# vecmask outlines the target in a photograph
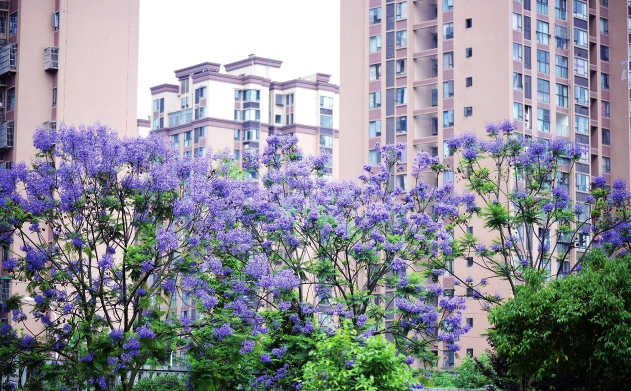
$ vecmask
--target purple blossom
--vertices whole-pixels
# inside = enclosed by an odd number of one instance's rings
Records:
[[[263,363],[270,363],[272,361],[269,353],[264,353],[260,355],[260,358]]]
[[[607,183],[607,181],[605,177],[603,176],[597,176],[594,180],[594,184],[596,188],[602,188],[606,187]]]
[[[155,334],[151,328],[151,324],[147,324],[144,326],[138,327],[137,331],[139,338],[144,339],[151,339],[155,338]]]
[[[243,341],[241,345],[242,346],[239,352],[241,354],[251,353],[255,345],[255,342],[252,340],[247,340],[247,339]]]
[[[358,327],[364,327],[365,324],[367,320],[367,315],[365,314],[363,314],[359,316],[358,315],[356,323]]]
[[[405,358],[407,359],[405,360],[408,365],[412,365],[413,364],[415,360],[414,357],[409,356]]]
[[[93,361],[94,357],[94,352],[91,352],[86,355],[79,358],[79,361],[86,363],[89,363]]]
[[[233,334],[234,332],[230,327],[230,323],[224,323],[218,328],[213,328],[213,336],[219,340],[221,340],[220,341],[229,336]]]
[[[286,353],[287,349],[286,347],[282,347],[280,348],[275,348],[271,351],[273,355],[279,358],[283,356]]]
[[[160,252],[166,252],[172,250],[176,250],[178,247],[178,243],[177,236],[173,230],[171,229],[158,228],[156,231],[156,240],[158,244],[158,248]]]

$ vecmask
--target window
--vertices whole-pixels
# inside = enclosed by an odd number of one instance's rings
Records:
[[[473,327],[474,323],[474,319],[472,318],[466,318],[466,323],[469,327]]]
[[[453,9],[453,0],[443,0],[443,12],[448,11],[454,10]]]
[[[333,97],[321,96],[320,97],[320,107],[328,109],[332,109],[333,107]]]
[[[556,47],[564,50],[568,50],[568,41],[569,37],[568,28],[563,26],[557,25],[555,25],[555,35]]]
[[[548,13],[548,0],[536,0],[536,12],[540,14],[547,15]]]
[[[608,6],[608,0],[600,0],[600,5],[605,8],[609,7]]]
[[[55,31],[58,31],[59,29],[59,24],[60,18],[59,20],[60,15],[59,12],[56,12],[52,14],[52,19],[51,24]],[[4,31],[3,32],[4,34]]]
[[[471,28],[472,28],[472,18],[468,18],[466,19],[465,20],[465,27],[466,29]]]
[[[250,101],[255,102],[259,102],[260,100],[260,90],[257,90],[249,89],[247,90],[243,90],[242,93],[243,101],[246,102]],[[204,91],[204,98],[205,96],[205,89]]]
[[[234,129],[234,139],[235,141],[239,141],[240,139],[240,130],[238,129]]]
[[[195,90],[195,104],[199,104],[201,99],[205,99],[206,97],[206,87],[200,87]]]
[[[550,70],[549,57],[549,52],[542,50],[537,50],[537,68],[538,72],[543,72],[541,73],[549,74]]]
[[[184,133],[184,147],[190,147],[192,144],[192,131],[188,131]]]
[[[608,19],[600,18],[600,33],[606,35],[610,34],[609,33]]]
[[[381,135],[381,120],[377,120],[373,121],[369,121],[369,135],[371,138],[380,137]]]
[[[320,127],[329,128],[333,128],[333,118],[332,116],[324,115],[320,115]]]
[[[196,138],[205,138],[206,136],[206,128],[204,125],[203,127],[199,127],[194,129],[195,131]]]
[[[531,69],[531,47],[527,46],[525,46],[524,49],[524,68],[527,69]]]
[[[443,54],[443,69],[452,69],[454,66],[454,56],[453,52],[447,52]]]
[[[575,129],[574,127],[575,132],[585,134],[589,134],[589,119],[586,117],[578,115],[575,115]]]
[[[585,192],[589,191],[590,181],[589,183],[590,179],[589,175],[581,174],[582,173],[577,173],[575,174],[576,184],[576,190]]]
[[[578,18],[585,19],[587,19],[587,4],[581,1],[575,0],[573,1],[574,7],[574,16]]]
[[[175,148],[179,148],[179,134],[176,134],[172,135],[172,144]]]
[[[569,107],[568,98],[568,86],[566,85],[556,83],[556,102],[557,106],[565,107]]]
[[[381,7],[376,7],[378,8],[373,8],[369,10],[369,24],[376,24],[381,23]]]
[[[513,13],[513,30],[516,31],[522,31],[522,15],[517,13]]]
[[[471,87],[473,83],[472,78],[473,77],[467,77],[465,83],[466,87]]]
[[[550,110],[541,108],[537,108],[537,121],[538,129],[539,131],[550,132]]]
[[[473,114],[473,109],[470,105],[470,107],[465,107],[464,110],[464,116],[467,117],[472,116]]]
[[[400,2],[402,3],[397,3],[395,6],[395,19],[398,20],[406,19],[407,17],[407,2]]]
[[[528,40],[531,40],[531,18],[527,16],[525,16],[523,17],[524,21],[524,28],[523,30],[524,38]]]
[[[275,124],[282,124],[282,115],[275,115]]]
[[[537,20],[537,42],[540,43],[547,45],[549,44],[549,36],[550,38],[549,29],[549,25],[548,23],[543,21]]]
[[[448,350],[444,350],[443,353],[443,367],[448,368],[454,367],[455,363],[455,353],[452,351]]]
[[[290,114],[286,114],[286,125],[289,125],[294,123],[294,114],[292,113]]]
[[[523,60],[522,49],[522,45],[517,43],[513,43],[513,59],[520,62]]]
[[[407,188],[407,175],[405,174],[399,174],[401,175],[396,175],[396,186],[400,188],[401,190],[405,191]]]
[[[465,50],[465,54],[466,58],[468,58],[472,57],[472,48],[466,48]]]
[[[517,121],[523,121],[523,106],[521,103],[515,102],[513,104],[513,119]]]
[[[443,111],[443,128],[447,128],[455,126],[454,125],[454,114],[453,110],[446,110],[448,111]]]
[[[399,59],[395,61],[396,71],[396,75],[398,76],[405,75],[406,73],[406,60],[404,59]]]
[[[195,117],[195,120],[205,118],[206,116],[206,107],[198,107],[200,108],[196,108],[194,113]]]
[[[556,55],[556,66],[555,68],[556,72],[556,76],[559,77],[567,79],[568,77],[568,58],[564,56],[558,55]]]
[[[575,95],[574,97],[575,103],[583,105],[588,105],[589,103],[589,91],[585,88],[579,86],[575,86]]]
[[[555,16],[557,19],[566,20],[567,16],[567,0],[555,0]]]
[[[588,38],[587,31],[576,28],[574,28],[574,44],[582,47],[587,48],[588,44]]]
[[[513,74],[513,86],[514,90],[521,91],[523,90],[523,76],[521,73],[515,72]]]
[[[377,92],[369,93],[369,109],[381,108],[381,93],[382,92],[378,91]]]
[[[606,157],[602,157],[602,167],[603,173],[608,174],[612,173],[611,172],[610,162],[610,158]]]
[[[333,136],[327,135],[320,135],[320,146],[331,148],[333,147]]]
[[[454,80],[449,80],[451,81],[447,81],[443,82],[443,97],[444,99],[453,98],[454,96]]]
[[[164,113],[164,98],[160,98],[153,101],[153,111],[155,112]]]
[[[548,103],[550,102],[550,95],[549,97],[550,90],[549,81],[541,79],[537,79],[537,99],[539,102]]]
[[[9,16],[9,36],[16,35],[18,31],[18,13],[16,12]]]
[[[601,113],[603,118],[610,118],[610,103],[605,101],[602,101],[601,104]]]
[[[401,31],[397,31],[396,34],[396,47],[399,48],[406,47],[407,45],[407,30],[403,30]]]
[[[14,110],[15,106],[15,88],[11,88],[7,90],[7,111],[9,111]]]
[[[444,40],[448,40],[453,39],[453,23],[446,23],[444,24],[443,25],[443,36]]]
[[[587,61],[583,59],[575,57],[574,60],[574,73],[579,76],[586,77],[588,76],[588,71],[589,69]]]
[[[259,130],[257,129],[245,129],[243,132],[243,140],[246,141],[255,141],[259,140]]]
[[[609,74],[605,73],[601,73],[601,88],[605,90],[609,90],[610,88]]]
[[[605,62],[608,62],[609,60],[609,47],[604,45],[600,45],[600,59]]]
[[[190,104],[190,97],[188,96],[186,96],[181,98],[181,109],[185,109],[189,108]]]
[[[285,96],[286,100],[286,104],[287,106],[295,104],[294,103],[294,94],[292,93],[290,94],[288,94]]]
[[[52,89],[52,107],[55,107],[57,102],[57,89],[56,87]]]
[[[403,133],[407,132],[407,116],[401,116],[396,118],[396,132],[399,133]]]
[[[189,92],[189,81],[188,77],[186,78],[184,78],[180,79],[180,94],[190,93]]]
[[[397,88],[396,91],[396,104],[399,105],[407,104],[407,87],[402,87],[404,88]]]
[[[380,164],[381,162],[381,155],[378,151],[374,150],[370,150],[369,153],[369,164],[372,166],[376,166]]]
[[[379,80],[381,77],[381,64],[374,64],[369,66],[369,80],[372,81]]]
[[[378,35],[369,38],[369,52],[372,53],[380,52],[381,50],[381,37],[382,36]]]
[[[259,121],[260,119],[260,110],[252,109],[245,109],[247,110],[243,110],[243,121]]]
[[[608,129],[602,129],[601,133],[602,135],[602,144],[605,145],[610,145],[610,130]]]

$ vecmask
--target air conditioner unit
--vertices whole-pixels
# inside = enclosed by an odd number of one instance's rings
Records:
[[[57,70],[59,67],[59,47],[49,47],[45,49],[44,62],[44,70]]]

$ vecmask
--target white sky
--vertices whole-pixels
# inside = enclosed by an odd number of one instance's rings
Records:
[[[339,0],[140,0],[139,80],[138,85],[138,118],[144,119],[150,115],[151,103],[150,87],[165,83],[176,84],[174,70],[208,61],[225,64],[244,59],[251,54],[283,61],[280,71],[279,82],[319,72],[331,74],[333,83],[339,84]]]

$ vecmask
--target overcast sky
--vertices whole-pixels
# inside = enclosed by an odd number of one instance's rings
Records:
[[[251,54],[283,61],[280,76],[281,81],[288,80],[318,72],[332,74],[332,82],[339,84],[339,0],[140,0],[139,82],[138,87],[138,118],[146,118],[150,114],[151,102],[149,87],[165,83],[176,83],[174,70],[207,61],[225,64],[244,59]]]

